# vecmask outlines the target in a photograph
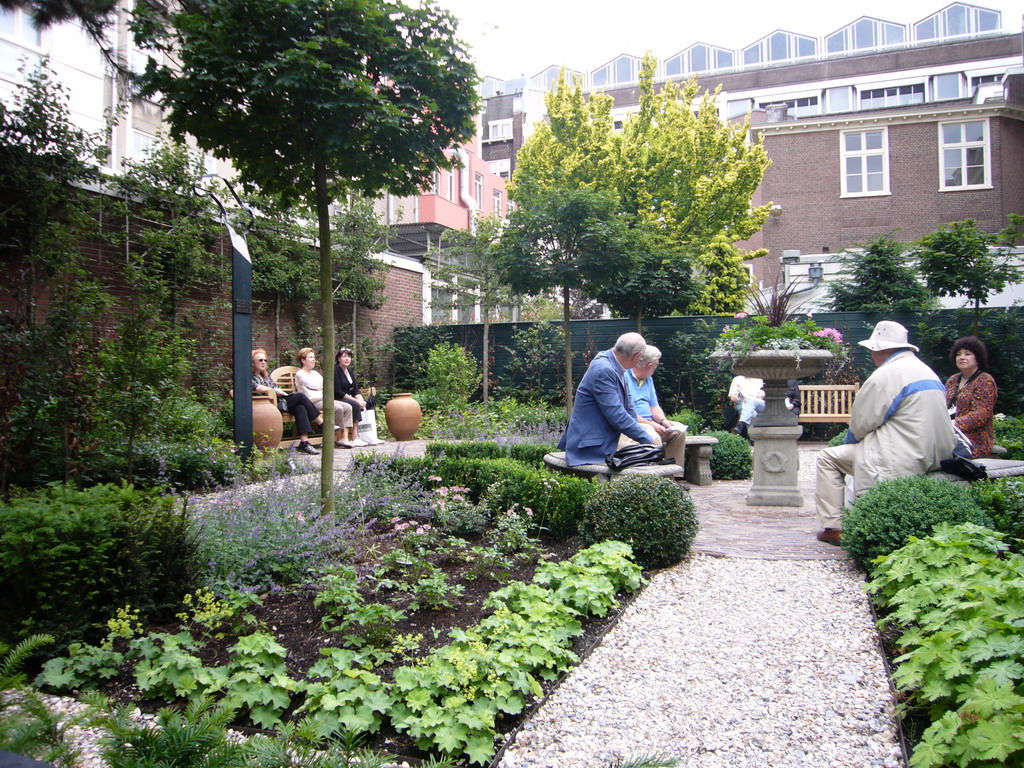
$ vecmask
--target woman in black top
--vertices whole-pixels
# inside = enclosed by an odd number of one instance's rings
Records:
[[[351,369],[353,358],[352,350],[348,348],[342,348],[336,355],[334,398],[349,403],[352,407],[353,424],[358,425],[366,405],[354,373]]]

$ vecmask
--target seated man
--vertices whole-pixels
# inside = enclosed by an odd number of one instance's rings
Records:
[[[762,379],[736,375],[732,381],[728,394],[729,399],[735,406],[739,412],[739,419],[734,431],[743,437],[747,438],[747,430],[756,415],[762,411],[765,405]]]
[[[647,435],[637,419],[635,408],[627,392],[624,373],[636,365],[646,345],[642,335],[628,332],[619,337],[613,349],[600,352],[590,364],[577,389],[569,424],[559,443],[559,449],[565,451],[567,464],[571,466],[603,463],[606,457],[616,451],[620,434],[624,434],[638,442],[647,442]]]
[[[636,410],[639,422],[648,434],[648,443],[665,446],[665,455],[681,466],[685,466],[685,434],[687,426],[678,422],[668,421],[663,410],[659,405],[654,381],[652,377],[660,362],[661,352],[657,347],[648,344],[640,355],[638,366],[626,372],[625,379]],[[619,442],[619,448],[637,442],[626,435],[621,435]]]
[[[823,529],[817,535],[818,540],[836,545],[840,544],[840,529],[846,477],[853,475],[855,498],[883,480],[924,474],[939,468],[940,461],[951,456],[955,440],[946,409],[944,384],[931,369],[913,354],[919,349],[908,342],[907,330],[901,324],[882,320],[876,325],[870,339],[858,343],[869,349],[877,370],[864,382],[855,399],[845,445],[823,450],[817,456],[816,512]]]

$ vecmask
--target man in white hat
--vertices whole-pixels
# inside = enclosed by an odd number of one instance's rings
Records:
[[[861,495],[881,480],[924,474],[939,468],[940,460],[951,457],[955,439],[950,428],[943,383],[931,369],[916,357],[917,347],[909,343],[906,327],[891,321],[880,321],[869,339],[858,343],[869,349],[877,370],[864,382],[854,401],[846,444],[821,451],[817,459],[816,510],[822,529],[816,536],[821,541],[839,545],[846,476],[853,475],[855,496]]]

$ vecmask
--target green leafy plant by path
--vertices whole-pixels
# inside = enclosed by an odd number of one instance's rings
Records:
[[[1008,535],[1007,542],[1011,550],[1024,554],[1024,480],[1017,478],[999,478],[981,482],[970,483],[971,494],[976,503],[992,518],[995,529]]]
[[[992,526],[992,520],[972,499],[970,488],[965,484],[923,476],[915,476],[883,481],[867,491],[843,515],[842,545],[860,566],[870,572],[875,558],[885,556],[906,544],[912,536],[928,536],[936,524],[970,522],[988,527]]]
[[[935,768],[950,765],[972,768],[1024,765],[1024,602],[1024,556],[1008,553],[1004,535],[970,523],[958,525],[939,524],[928,538],[912,537],[908,544],[878,561],[867,588],[889,612],[881,623],[903,630],[895,644],[903,651],[893,678],[897,687],[908,694],[908,704],[926,710],[931,721],[909,760],[911,768]]]

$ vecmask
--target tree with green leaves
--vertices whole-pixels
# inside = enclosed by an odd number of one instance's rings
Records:
[[[208,0],[201,12],[188,8],[167,15],[144,5],[137,5],[132,29],[142,42],[154,44],[173,54],[175,67],[150,65],[144,78],[144,93],[162,95],[175,136],[193,135],[201,148],[230,159],[244,179],[289,203],[303,198],[317,214],[324,341],[321,359],[333,360],[335,337],[333,311],[334,275],[329,204],[354,192],[373,196],[386,189],[397,195],[412,195],[428,185],[436,168],[453,166],[444,150],[471,138],[478,104],[475,69],[463,45],[455,37],[455,18],[429,1],[416,8],[395,0]],[[333,443],[325,440],[321,468],[321,490],[327,512],[333,511]],[[324,412],[324,433],[333,432],[333,408]],[[333,377],[325,376],[324,401],[333,399]]]
[[[763,137],[753,144],[749,139],[749,124],[721,121],[715,102],[717,92],[700,95],[696,76],[683,84],[669,81],[656,92],[653,81],[657,60],[648,53],[641,68],[639,111],[627,117],[621,134],[615,137],[613,179],[625,211],[662,233],[666,242],[684,253],[700,253],[716,236],[725,235],[732,242],[749,238],[761,229],[769,213],[770,203],[755,208],[750,202],[770,162],[763,146]]]
[[[531,203],[514,209],[502,236],[498,256],[499,268],[504,279],[516,293],[532,295],[557,289],[561,293],[563,306],[563,331],[565,338],[565,399],[567,412],[571,413],[573,398],[571,317],[569,290],[578,288],[594,295],[602,287],[631,272],[632,262],[629,252],[629,240],[625,222],[617,211],[617,201],[611,193],[556,186],[531,192]]]
[[[1021,228],[1024,224],[1024,215],[1010,214],[1011,225],[996,233],[987,233],[979,230],[975,220],[968,219],[942,226],[917,241],[913,250],[919,261],[919,268],[930,291],[937,296],[962,296],[974,305],[974,335],[978,333],[981,306],[991,294],[997,293],[1009,285],[1024,281],[1024,274],[1013,262],[1009,250],[1021,235]]]
[[[744,255],[734,244],[728,235],[721,233],[716,235],[697,252],[695,260],[698,274],[701,279],[700,293],[687,309],[688,314],[734,314],[746,308],[746,300],[751,284],[751,276],[744,262],[751,257],[758,256],[760,252]]]
[[[643,317],[656,317],[684,310],[695,301],[701,288],[690,260],[674,249],[664,244],[664,240],[644,226],[628,230],[628,251],[631,256],[631,263],[626,271],[598,288],[594,295],[619,316],[627,316],[636,319],[636,332],[642,332]]]
[[[833,312],[869,312],[914,311],[937,307],[937,302],[926,286],[921,282],[912,258],[907,253],[907,245],[886,234],[865,245],[860,252],[846,251],[838,256],[842,266],[840,278],[828,283],[828,295]]]
[[[443,294],[448,298],[447,305],[461,309],[479,306],[482,325],[482,400],[486,408],[489,399],[490,353],[490,328],[500,306],[513,302],[512,292],[502,273],[497,256],[503,222],[499,216],[478,218],[471,230],[451,230],[444,234],[439,249],[431,251],[432,262],[431,277],[435,284],[443,287]]]
[[[381,223],[373,205],[373,201],[368,198],[352,195],[336,208],[332,224],[332,243],[335,251],[333,289],[334,299],[352,302],[353,308],[351,329],[353,334],[351,344],[354,349],[357,345],[356,331],[358,307],[362,306],[372,309],[378,309],[383,305],[385,281],[382,275],[386,270],[386,264],[375,256],[385,247],[390,230],[388,226]]]

